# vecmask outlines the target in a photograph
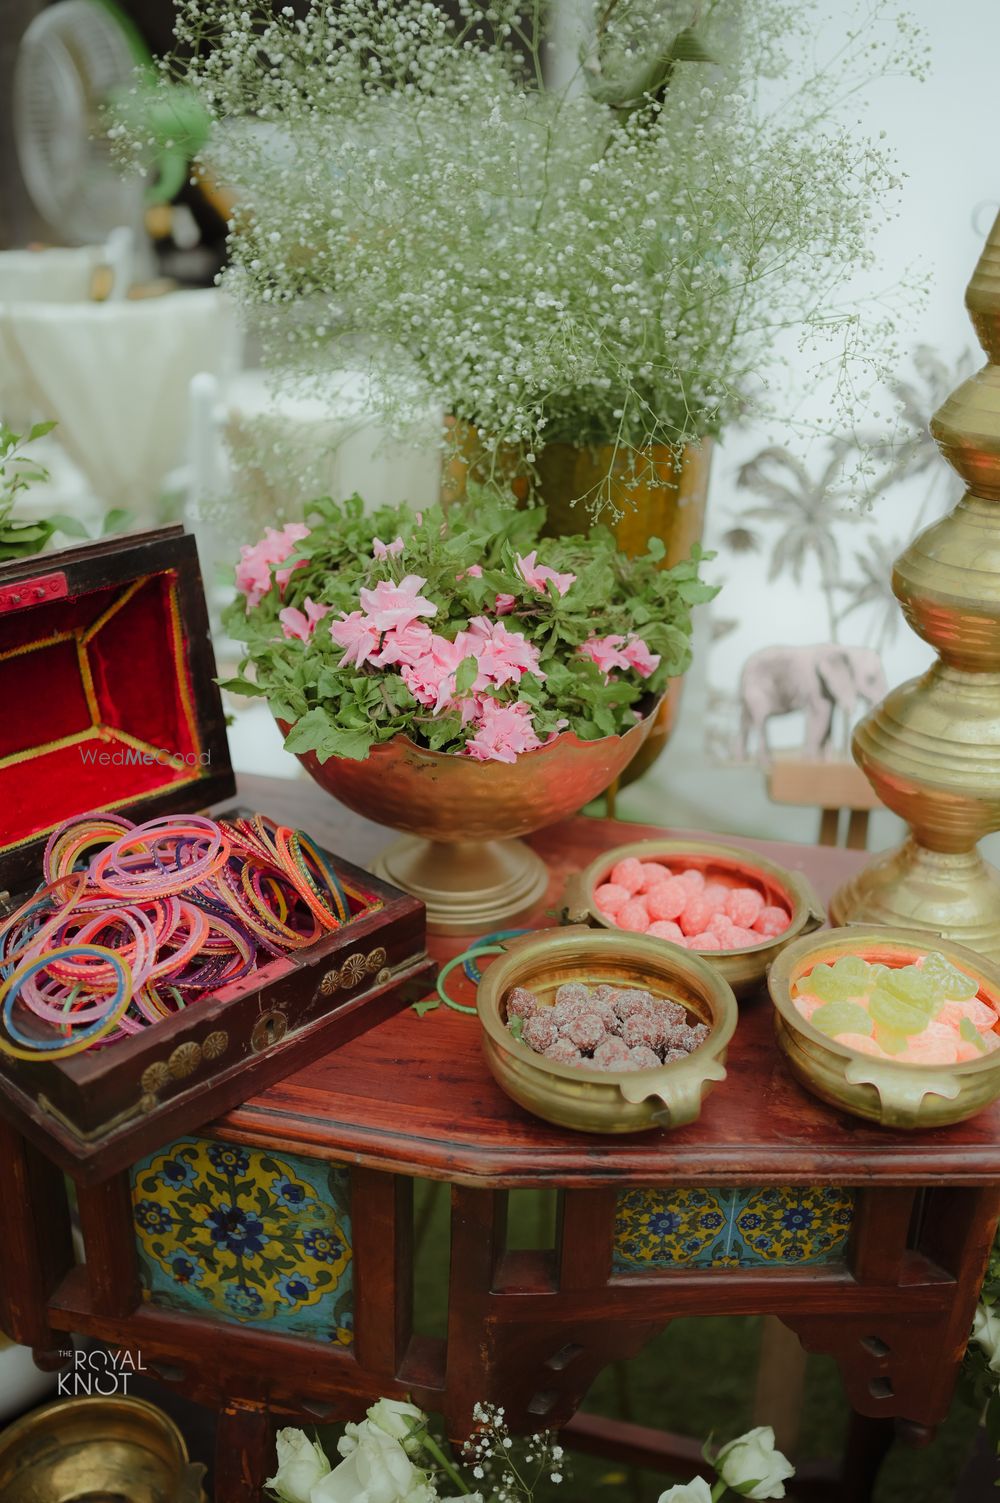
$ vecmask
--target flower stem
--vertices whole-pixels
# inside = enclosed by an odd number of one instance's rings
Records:
[[[422,1443],[425,1450],[434,1458],[451,1481],[461,1489],[463,1493],[467,1492],[466,1482],[452,1462],[446,1455],[433,1437],[427,1432]]]
[[[712,1488],[711,1496],[714,1503],[718,1500],[722,1498],[727,1490],[727,1484],[721,1477]]]

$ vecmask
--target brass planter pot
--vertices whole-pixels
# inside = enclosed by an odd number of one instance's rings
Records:
[[[170,1419],[154,1405],[131,1398],[76,1398],[38,1409],[0,1433],[0,1496],[4,1503],[202,1503],[201,1478],[205,1468],[189,1464],[184,1438]]]
[[[659,537],[666,547],[662,567],[669,568],[689,556],[693,546],[703,538],[713,444],[707,439],[685,446],[679,456],[666,445],[654,445],[646,452],[647,466],[631,485],[627,454],[616,455],[612,445],[547,444],[540,452],[534,467],[538,478],[531,498],[547,506],[546,534],[558,537],[590,532],[593,524],[584,498],[592,497],[609,477],[612,503],[621,514],[617,522],[607,522],[620,550],[632,558],[645,553],[650,537]],[[442,468],[442,499],[447,503],[465,496],[468,479],[482,481],[488,472],[486,455],[475,427],[451,418],[447,423],[454,449]],[[655,725],[641,751],[618,781],[624,785],[641,776],[661,754],[675,726],[683,689],[683,676],[671,680]],[[522,503],[529,497],[529,481],[514,454],[500,454],[495,463],[500,477]]]
[[[485,1057],[492,1073],[506,1093],[532,1113],[558,1126],[594,1133],[623,1133],[685,1125],[699,1118],[703,1096],[725,1077],[724,1059],[738,1019],[735,999],[726,981],[699,957],[641,936],[613,934],[579,926],[545,931],[512,944],[508,954],[490,966],[478,988],[477,999]],[[506,1025],[505,999],[513,987],[526,986],[544,999],[551,998],[561,984],[571,981],[643,987],[659,998],[677,1000],[711,1030],[709,1038],[686,1059],[653,1069],[629,1072],[605,1072],[558,1064],[537,1054],[513,1037]]]
[[[833,963],[844,955],[860,954],[867,960],[899,967],[935,950],[979,982],[979,997],[1000,1015],[1000,969],[962,946],[913,931],[858,925],[802,938],[783,951],[770,970],[768,985],[774,1005],[777,1038],[794,1075],[810,1093],[854,1116],[894,1129],[919,1130],[949,1125],[970,1118],[1000,1096],[1000,1051],[976,1060],[951,1066],[922,1066],[879,1059],[839,1044],[813,1027],[797,1010],[791,997],[796,981],[819,963]]]
[[[722,974],[738,997],[752,993],[762,985],[769,966],[783,949],[801,936],[811,933],[826,921],[822,905],[805,876],[739,847],[704,842],[696,845],[684,840],[653,840],[628,843],[603,853],[568,882],[566,892],[569,920],[586,922],[609,931],[626,940],[633,937],[607,921],[597,907],[593,894],[620,860],[630,857],[702,870],[707,880],[719,881],[728,886],[750,886],[762,892],[767,903],[786,907],[792,917],[787,931],[774,938],[762,938],[760,944],[742,949],[701,952],[708,963]],[[679,953],[693,953],[654,936],[649,942]]]
[[[407,833],[377,859],[375,873],[424,901],[432,933],[478,934],[498,928],[540,902],[548,886],[548,871],[540,858],[517,838],[573,814],[604,791],[631,762],[654,726],[658,705],[624,734],[585,742],[569,731],[509,764],[429,751],[401,736],[373,748],[363,761],[333,758],[321,764],[312,752],[298,758],[316,782],[349,808],[372,820]]]

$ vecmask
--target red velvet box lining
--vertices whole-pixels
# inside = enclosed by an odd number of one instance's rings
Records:
[[[0,618],[0,852],[36,838],[72,816],[122,807],[208,774],[193,713],[191,672],[178,610],[177,575],[171,570]]]

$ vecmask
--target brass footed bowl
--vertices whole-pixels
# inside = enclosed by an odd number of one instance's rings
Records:
[[[836,1042],[809,1024],[791,1001],[795,982],[819,963],[833,963],[843,956],[853,954],[897,968],[935,950],[979,982],[978,997],[1000,1015],[1000,968],[965,947],[915,931],[854,925],[802,938],[785,949],[771,968],[768,985],[774,1005],[777,1039],[797,1080],[812,1094],[850,1114],[892,1129],[925,1129],[953,1124],[970,1118],[1000,1096],[1000,1051],[969,1062],[950,1066],[915,1065],[871,1057]]]
[[[556,1125],[590,1133],[622,1133],[681,1126],[699,1118],[703,1096],[725,1077],[724,1059],[737,1022],[737,1006],[729,984],[700,957],[648,938],[575,926],[538,932],[509,946],[509,953],[488,968],[477,991],[484,1052],[491,1072],[507,1094],[530,1112]],[[548,1060],[514,1038],[506,1026],[506,997],[515,986],[527,987],[544,999],[550,999],[561,984],[571,981],[643,987],[659,998],[676,1000],[711,1030],[709,1038],[686,1059],[653,1069],[629,1072],[588,1070]]]
[[[625,734],[587,742],[565,731],[550,743],[507,764],[433,752],[401,736],[373,748],[363,761],[333,758],[321,764],[312,752],[298,758],[317,783],[349,808],[371,820],[408,833],[378,859],[377,873],[426,902],[429,928],[437,932],[465,934],[494,930],[540,901],[548,887],[548,874],[540,858],[516,838],[572,815],[607,788],[632,760],[654,727],[660,700]]]
[[[0,1434],[0,1496],[4,1503],[201,1503],[203,1466],[190,1466],[184,1440],[172,1421],[154,1405],[132,1398],[78,1398],[49,1405],[26,1416]]]
[[[587,922],[626,938],[632,937],[609,922],[598,909],[594,899],[595,889],[607,880],[613,867],[621,860],[631,856],[643,861],[659,861],[679,869],[697,868],[707,880],[731,887],[751,887],[761,892],[767,904],[784,906],[792,917],[788,928],[781,934],[744,949],[692,952],[703,954],[711,966],[721,972],[737,996],[745,996],[763,985],[768,968],[780,952],[799,936],[811,933],[825,922],[824,908],[803,874],[783,867],[747,849],[707,842],[655,839],[621,845],[601,854],[567,884],[566,895],[570,920]],[[649,942],[675,950],[681,948],[654,936]]]

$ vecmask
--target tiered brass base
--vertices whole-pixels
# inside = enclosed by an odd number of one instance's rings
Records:
[[[543,861],[519,839],[439,843],[411,835],[399,839],[376,859],[372,868],[375,873],[426,903],[428,930],[435,934],[480,935],[506,927],[533,908],[543,897],[548,887],[548,873]]]
[[[829,906],[830,922],[839,925],[862,920],[874,924],[933,931],[1000,963],[1000,873],[977,852],[943,853],[928,850],[911,836],[899,847],[876,857],[864,871],[838,891]]]

